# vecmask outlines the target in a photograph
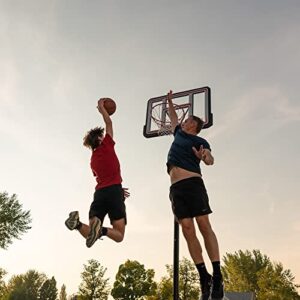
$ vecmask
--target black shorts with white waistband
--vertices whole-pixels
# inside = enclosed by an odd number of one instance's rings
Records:
[[[197,216],[206,215],[213,213],[209,205],[209,200],[207,192],[203,181],[201,177],[192,177],[185,179],[181,180],[171,185],[170,190],[169,196],[172,203],[172,208],[173,212],[177,219],[189,218],[193,218]]]
[[[108,214],[111,223],[116,220],[125,219],[125,225],[127,221],[126,216],[126,209],[124,201],[125,200],[124,193],[123,189],[121,184],[116,184],[96,190],[94,194],[94,199],[90,207],[89,218],[96,216],[100,219],[102,223],[106,215]]]

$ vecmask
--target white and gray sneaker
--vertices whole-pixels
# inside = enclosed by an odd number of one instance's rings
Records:
[[[70,230],[72,230],[76,229],[76,228],[79,224],[79,213],[78,211],[74,211],[69,214],[69,218],[67,219],[66,219],[65,223],[66,227]]]
[[[101,221],[99,218],[95,217],[93,217],[93,219],[91,223],[90,224],[90,231],[86,239],[86,246],[89,248],[94,244],[99,237],[100,235],[102,226]]]

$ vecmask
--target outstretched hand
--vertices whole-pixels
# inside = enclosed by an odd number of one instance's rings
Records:
[[[167,95],[167,100],[169,104],[171,102],[172,103],[173,94],[171,93],[173,93],[172,90],[170,90]]]
[[[124,200],[130,196],[130,193],[128,192],[128,188],[123,188],[124,198]]]
[[[103,111],[107,111],[106,110],[104,106],[104,103],[106,98],[101,98],[98,100],[98,103],[97,107],[98,111],[102,114]]]
[[[199,160],[204,160],[205,158],[205,148],[204,150],[202,144],[199,149],[198,151],[195,147],[192,147],[192,148],[194,152],[194,153]]]

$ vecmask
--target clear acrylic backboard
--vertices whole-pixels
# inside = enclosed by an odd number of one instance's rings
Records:
[[[191,115],[194,115],[201,118],[204,122],[203,128],[208,128],[212,126],[213,122],[213,116],[211,110],[211,93],[209,87],[203,87],[180,92],[173,93],[173,101],[174,107],[178,116],[179,122],[182,122]],[[168,113],[167,95],[162,95],[164,96],[155,97],[148,100],[147,104],[146,121],[144,127],[143,133],[146,138],[150,138],[172,134],[171,133],[170,119]]]

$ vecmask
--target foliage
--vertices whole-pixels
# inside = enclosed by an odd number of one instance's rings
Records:
[[[79,298],[86,300],[96,300],[94,299],[104,300],[108,299],[110,288],[108,282],[109,279],[105,279],[104,276],[107,269],[101,266],[101,264],[97,261],[92,259],[88,261],[88,265],[84,265],[84,270],[81,274],[82,281],[79,287]]]
[[[54,277],[50,278],[52,279],[47,279],[43,284],[41,287],[40,292],[39,291],[40,297],[38,297],[42,300],[56,300],[57,298],[57,294],[56,281]]]
[[[120,265],[114,284],[111,294],[114,299],[121,300],[125,300],[146,299],[146,296],[150,296],[155,294],[156,288],[156,284],[153,280],[155,273],[153,269],[146,270],[143,265],[136,261],[127,260],[124,264]]]
[[[155,300],[173,300],[173,279],[170,277],[172,276],[163,276],[158,284],[157,291],[157,292]]]
[[[29,225],[31,222],[30,211],[23,211],[22,206],[17,199],[17,197],[14,193],[10,198],[6,192],[0,194],[0,248],[7,249],[8,245],[12,243],[13,238],[20,239],[21,234],[25,233],[31,228]]]
[[[57,295],[56,282],[54,278],[48,279],[45,274],[38,272],[34,270],[30,270],[24,274],[16,275],[12,276],[7,285],[5,294],[0,298],[2,300],[57,300]]]
[[[4,269],[0,268],[0,299],[4,298],[4,297],[7,293],[7,288],[5,283],[4,278],[7,273]]]
[[[59,300],[67,300],[67,295],[66,288],[65,284],[63,284],[60,290],[59,296]]]
[[[226,289],[230,291],[244,292],[251,291],[255,293],[258,300],[284,300],[288,299],[293,300],[300,299],[300,297],[296,290],[298,286],[293,283],[294,277],[289,270],[284,270],[282,264],[278,263],[272,263],[269,258],[258,250],[254,250],[251,252],[247,250],[244,252],[240,250],[232,254],[226,254],[224,257],[224,265],[222,268]]]
[[[181,300],[194,300],[199,299],[199,292],[200,288],[199,281],[199,276],[197,271],[193,262],[186,258],[183,258],[179,263],[179,295]],[[161,280],[158,285],[157,294],[157,300],[173,300],[173,266],[169,265],[166,265],[168,276],[164,276]]]
[[[45,275],[34,270],[30,270],[25,274],[17,275],[12,277],[8,283],[8,287],[9,293],[8,300],[39,300],[39,292],[42,286],[46,279]]]

